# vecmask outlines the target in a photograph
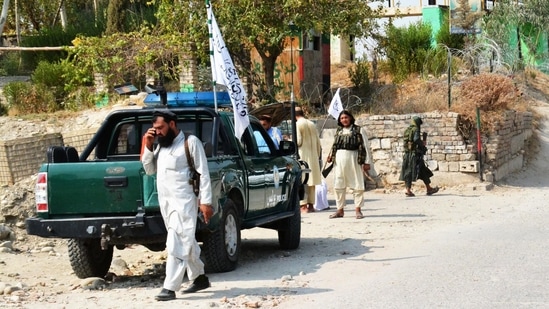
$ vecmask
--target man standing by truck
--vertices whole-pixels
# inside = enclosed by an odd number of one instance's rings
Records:
[[[180,288],[186,271],[189,279],[194,282],[182,293],[193,293],[210,287],[209,279],[205,276],[204,265],[200,258],[200,248],[195,237],[197,221],[198,207],[204,216],[204,221],[207,225],[213,213],[212,202],[212,193],[208,166],[204,149],[199,139],[192,135],[187,136],[177,128],[177,116],[172,112],[166,109],[153,112],[152,126],[144,135],[145,146],[143,152],[142,161],[145,172],[149,175],[157,173],[157,190],[160,209],[167,231],[166,247],[168,255],[166,263],[166,276],[161,292],[154,297],[157,301],[165,301],[175,299],[175,290]],[[200,174],[200,182],[198,196],[193,192],[191,180],[191,169],[188,162],[194,163],[195,170]],[[158,138],[158,146],[153,150],[154,139]]]
[[[304,112],[301,107],[296,107],[295,110],[296,123],[297,139],[296,143],[298,147],[300,159],[308,163],[310,171],[308,181],[306,185],[306,199],[300,201],[301,207],[301,211],[307,213],[315,211],[314,207],[316,194],[316,185],[321,184],[321,170],[319,160],[321,156],[321,148],[319,134],[314,123],[311,121],[305,118]]]

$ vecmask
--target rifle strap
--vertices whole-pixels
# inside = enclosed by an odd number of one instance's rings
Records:
[[[185,151],[187,159],[188,164],[191,170],[191,171],[196,172],[196,171],[193,158],[190,155],[190,153],[188,143],[188,136],[186,136],[184,141]]]

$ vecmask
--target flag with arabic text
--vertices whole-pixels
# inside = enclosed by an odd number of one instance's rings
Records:
[[[234,113],[235,131],[235,136],[240,139],[249,124],[249,120],[246,96],[245,90],[238,76],[237,72],[224,41],[218,26],[209,1],[205,4],[207,6],[209,34],[210,50],[210,56],[212,71],[212,76],[214,83],[225,85],[228,90]]]
[[[338,120],[340,114],[343,110],[343,107],[341,99],[339,94],[340,90],[340,88],[338,88],[335,94],[332,99],[328,109],[328,113],[337,120]]]

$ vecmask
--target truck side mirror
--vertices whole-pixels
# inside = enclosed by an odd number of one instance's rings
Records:
[[[296,144],[292,141],[281,140],[279,144],[279,150],[281,153],[281,154],[285,156],[294,154],[296,149]]]

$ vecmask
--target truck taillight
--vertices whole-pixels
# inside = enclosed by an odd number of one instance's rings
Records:
[[[47,181],[47,173],[43,172],[42,173],[38,173],[35,189],[36,212],[47,212],[48,210],[48,204]]]

